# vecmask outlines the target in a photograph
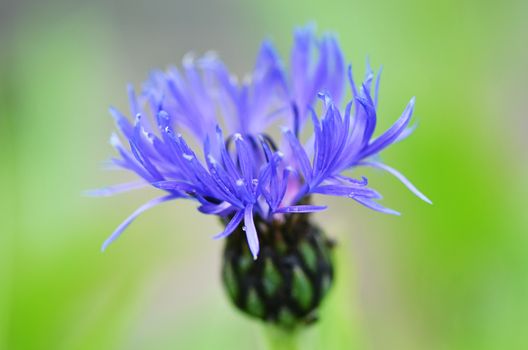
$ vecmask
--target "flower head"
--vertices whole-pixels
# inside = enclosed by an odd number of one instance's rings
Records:
[[[319,194],[348,197],[371,209],[390,214],[398,214],[376,202],[382,196],[368,185],[366,178],[356,179],[342,175],[345,171],[364,166],[376,167],[394,175],[419,197],[429,202],[401,173],[375,159],[383,149],[407,136],[412,131],[408,127],[414,108],[414,97],[393,126],[377,137],[373,137],[376,126],[379,79],[368,66],[365,80],[358,87],[352,76],[352,68],[346,70],[342,53],[336,39],[329,34],[318,39],[312,26],[296,30],[288,68],[268,41],[262,45],[253,70],[246,79],[240,80],[230,74],[223,62],[212,53],[198,59],[187,56],[183,61],[182,67],[153,72],[139,95],[129,88],[130,112],[134,122],[115,109],[110,109],[121,135],[112,135],[111,142],[120,156],[112,160],[115,165],[134,172],[141,178],[141,183],[122,185],[97,192],[105,195],[145,185],[153,186],[163,191],[164,195],[142,206],[118,227],[102,246],[104,250],[142,212],[163,202],[183,198],[197,201],[200,213],[218,215],[226,222],[225,229],[214,237],[219,238],[228,236],[242,225],[253,259],[259,256],[259,234],[254,221],[272,222],[290,214],[316,212],[326,208],[310,204],[307,200],[312,194]],[[345,81],[351,90],[353,98],[341,109]],[[299,136],[309,122],[314,134],[305,141]],[[274,124],[282,127],[280,138],[270,137]]]

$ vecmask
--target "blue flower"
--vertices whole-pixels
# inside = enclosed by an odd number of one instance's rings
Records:
[[[121,135],[113,134],[110,141],[120,156],[111,160],[117,166],[134,172],[141,178],[140,182],[116,186],[92,192],[97,195],[108,195],[144,186],[152,186],[166,192],[163,196],[146,203],[125,220],[103,244],[104,251],[141,212],[167,201],[183,198],[196,201],[200,212],[219,216],[227,223],[223,231],[214,238],[226,237],[242,224],[250,250],[255,260],[259,252],[259,238],[254,222],[256,216],[266,221],[280,220],[283,215],[321,211],[326,207],[313,205],[307,200],[312,193],[348,197],[372,209],[389,214],[399,214],[379,204],[380,194],[368,186],[367,178],[356,179],[344,176],[342,172],[365,166],[379,168],[395,176],[414,193],[426,202],[431,202],[399,172],[375,159],[382,150],[409,135],[412,129],[408,127],[414,108],[413,97],[398,120],[377,138],[373,138],[377,120],[376,106],[378,99],[379,72],[373,86],[374,75],[369,66],[361,87],[355,85],[351,67],[346,72],[343,56],[336,39],[329,34],[318,39],[312,26],[296,30],[288,69],[270,42],[263,42],[253,71],[240,82],[213,53],[197,59],[187,56],[183,61],[182,67],[153,72],[138,96],[129,86],[130,113],[135,119],[134,123],[116,109],[110,109]],[[341,112],[339,107],[347,77],[353,97]],[[299,136],[311,119],[313,135],[303,142]],[[283,127],[278,144],[270,134],[273,123]],[[322,112],[317,115],[317,100],[321,100]],[[188,140],[197,145],[201,152],[190,146]]]

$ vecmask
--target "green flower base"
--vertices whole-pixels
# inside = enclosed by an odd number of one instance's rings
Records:
[[[332,285],[334,271],[331,254],[332,242],[328,240],[318,226],[314,225],[307,214],[291,214],[286,216],[283,222],[275,221],[270,224],[256,217],[255,222],[259,235],[261,249],[257,260],[253,260],[247,244],[243,226],[238,227],[226,240],[223,258],[222,278],[229,297],[238,309],[251,316],[284,328],[291,328],[312,323],[317,319],[317,310],[324,297]]]

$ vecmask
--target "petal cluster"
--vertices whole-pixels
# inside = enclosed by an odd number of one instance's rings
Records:
[[[141,181],[99,190],[94,194],[107,195],[144,186],[153,186],[163,191],[164,195],[142,206],[118,227],[102,246],[104,250],[143,211],[166,201],[182,198],[195,200],[201,213],[221,216],[226,223],[225,230],[214,237],[226,237],[242,224],[249,247],[256,260],[259,250],[259,238],[254,222],[255,215],[267,221],[280,220],[282,215],[320,211],[326,207],[306,204],[308,195],[317,194],[349,197],[374,210],[391,214],[398,213],[379,204],[380,194],[368,186],[367,178],[356,179],[345,176],[343,172],[362,166],[377,167],[395,176],[420,198],[429,202],[400,172],[376,160],[382,150],[410,134],[409,124],[414,108],[413,97],[398,120],[378,137],[373,137],[376,128],[379,75],[375,78],[369,66],[364,80],[358,87],[353,79],[351,66],[346,71],[342,52],[335,38],[328,34],[318,39],[312,26],[296,30],[289,63],[283,62],[271,43],[263,42],[254,69],[245,79],[239,80],[229,72],[224,63],[213,53],[197,59],[188,56],[183,60],[182,67],[153,72],[139,95],[130,86],[129,91],[131,119],[112,107],[111,111],[120,133],[112,135],[111,142],[120,155],[112,160],[114,164],[137,174]],[[347,80],[353,97],[340,111]],[[272,137],[275,125],[283,128],[278,137]],[[305,141],[298,135],[304,135],[306,130],[314,131]]]

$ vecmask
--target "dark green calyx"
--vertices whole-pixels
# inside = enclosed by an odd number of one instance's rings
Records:
[[[316,312],[331,285],[334,273],[331,250],[333,243],[327,239],[319,227],[311,222],[309,214],[288,214],[283,221],[266,222],[258,217],[254,218],[259,237],[260,247],[258,259],[254,260],[248,247],[243,226],[239,226],[226,240],[223,258],[222,279],[227,293],[234,304],[246,314],[283,327],[289,328],[311,323],[317,319]]]

